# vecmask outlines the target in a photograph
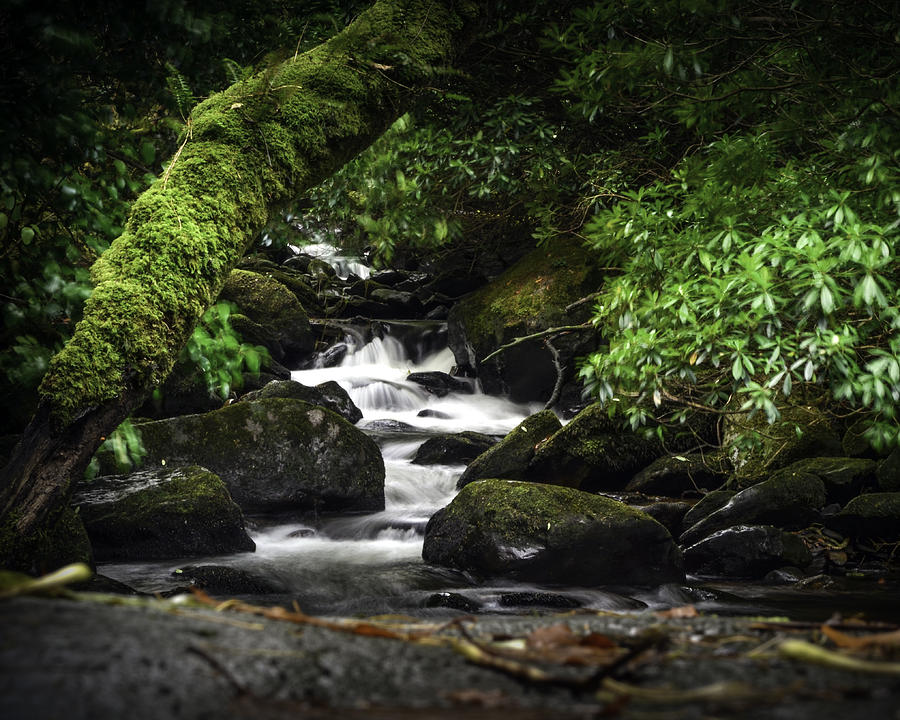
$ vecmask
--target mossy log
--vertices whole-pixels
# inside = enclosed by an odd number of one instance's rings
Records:
[[[434,78],[436,69],[451,62],[468,37],[479,12],[477,3],[448,0],[379,0],[328,42],[210,97],[192,110],[180,147],[163,176],[136,200],[123,233],[91,269],[95,287],[72,339],[53,360],[41,386],[39,409],[0,479],[0,537],[26,537],[68,503],[71,479],[80,476],[100,442],[165,378],[203,311],[216,299],[226,278],[272,213],[325,178],[374,141]],[[15,565],[16,548],[6,543],[0,549],[0,565]]]

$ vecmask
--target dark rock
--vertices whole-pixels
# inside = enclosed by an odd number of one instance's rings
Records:
[[[330,347],[318,355],[320,366],[326,368],[338,366],[346,356],[349,350],[347,343],[341,342]]]
[[[323,278],[328,279],[334,279],[337,275],[336,270],[328,263],[318,258],[312,257],[306,265],[306,273],[316,279],[319,280]]]
[[[316,531],[312,528],[305,528],[300,528],[290,532],[287,536],[289,538],[303,538],[312,537],[316,535]]]
[[[383,286],[394,288],[399,284],[410,279],[414,274],[423,281],[427,276],[421,273],[413,273],[406,271],[391,269],[386,269],[374,273],[369,277],[373,281],[379,283]],[[400,288],[403,289],[413,289],[411,288]]]
[[[101,574],[94,574],[90,579],[84,582],[71,585],[70,589],[82,592],[99,593],[117,595],[128,595],[135,596],[144,594],[127,585],[119,581]]]
[[[898,448],[879,463],[876,473],[876,476],[879,489],[884,492],[895,492],[900,491],[900,448]]]
[[[449,316],[449,307],[440,299],[432,296],[423,303],[427,311],[424,317],[429,320],[447,320]]]
[[[667,529],[676,538],[681,532],[683,519],[688,511],[692,508],[688,502],[657,502],[649,505],[639,507],[639,509],[653,518]]]
[[[144,471],[125,476],[111,476],[98,479],[89,485],[83,485],[77,490],[74,501],[84,522],[97,558],[104,560],[136,560],[174,558],[192,555],[209,555],[253,550],[256,546],[245,531],[241,510],[233,501],[221,479],[212,472],[196,465],[189,467]]]
[[[874,451],[865,436],[865,432],[868,427],[868,423],[864,420],[858,420],[849,426],[844,433],[841,442],[843,454],[850,457],[870,456]]]
[[[545,592],[509,592],[500,594],[499,605],[506,608],[541,608],[564,609],[574,609],[582,606],[581,602],[569,596]]]
[[[468,463],[497,443],[497,439],[489,435],[475,432],[465,431],[465,432],[434,437],[427,440],[420,446],[412,462],[421,465],[436,464],[455,465]]]
[[[137,424],[147,455],[144,461],[147,466],[197,464],[207,467],[222,478],[235,501],[246,510],[258,511],[379,510],[384,508],[384,467],[380,452],[374,441],[336,413],[300,400],[285,398],[268,398],[255,401],[238,402],[214,412]],[[110,454],[97,454],[102,469],[112,466]]]
[[[891,542],[900,540],[900,492],[880,492],[860,495],[849,502],[842,511],[828,520],[829,526],[834,528],[847,535],[855,537]]]
[[[457,487],[461,487],[475,480],[488,478],[521,479],[534,454],[535,447],[559,430],[562,426],[559,420],[552,411],[544,410],[525,419],[499,442],[472,461],[458,480]]]
[[[723,468],[721,460],[706,456],[690,454],[660,457],[635,475],[625,487],[626,491],[635,491],[650,495],[661,495],[671,497],[681,497],[688,494],[697,493],[703,494],[720,487],[727,478],[727,471]]]
[[[432,280],[424,285],[423,289],[432,294],[436,293],[452,299],[459,298],[482,287],[488,279],[477,272],[472,272],[468,270],[458,269],[452,271],[440,273]]]
[[[814,406],[791,406],[781,409],[781,418],[773,424],[768,424],[763,413],[757,413],[751,417],[746,414],[725,414],[724,419],[724,446],[729,449],[735,472],[730,481],[737,487],[746,487],[766,478],[774,471],[786,467],[799,460],[812,457],[840,456],[844,454],[839,437],[824,413]],[[755,433],[759,441],[752,449],[738,449],[733,446],[736,437]]]
[[[302,400],[310,404],[322,406],[342,416],[351,423],[355,423],[362,419],[362,413],[353,402],[347,393],[337,382],[329,381],[313,387],[307,386],[292,380],[280,380],[271,382],[259,390],[253,391],[242,396],[241,401],[254,401],[269,398],[286,398]]]
[[[767,583],[775,585],[785,585],[799,583],[807,578],[807,574],[799,568],[787,566],[773,570],[767,573],[763,579]]]
[[[198,565],[196,566],[185,566],[175,570],[172,574],[176,579],[202,589],[211,594],[228,595],[250,594],[257,595],[285,592],[285,586],[244,570],[228,566],[216,565]]]
[[[250,271],[236,270],[231,273],[218,298],[236,303],[249,319],[270,331],[284,350],[286,362],[296,363],[306,358],[314,347],[314,340],[307,313],[290,290],[274,279]]]
[[[387,433],[410,433],[419,431],[419,429],[408,423],[398,420],[386,418],[375,419],[366,423],[364,428],[368,431]]]
[[[377,289],[388,289],[386,285],[382,284],[373,278],[367,279],[358,279],[350,283],[347,287],[346,291],[348,295],[363,298],[368,298],[371,292]]]
[[[621,489],[636,472],[645,467],[665,451],[657,439],[648,439],[641,435],[621,431],[612,424],[607,411],[598,403],[588,407],[546,441],[538,446],[523,478],[530,481],[566,486],[588,491]]]
[[[723,507],[713,512],[687,529],[680,539],[681,544],[692,545],[719,530],[738,525],[774,525],[784,528],[802,528],[819,518],[819,511],[824,507],[826,498],[824,484],[817,476],[805,473],[793,472],[788,468],[779,472],[770,479],[752,486],[735,494]]]
[[[692,507],[683,518],[683,527],[688,528],[695,524],[715,511],[725,506],[736,493],[731,490],[720,490],[722,489],[709,492]]]
[[[669,533],[648,515],[611,499],[557,486],[493,479],[467,484],[448,506],[434,515],[426,527],[422,556],[426,562],[458,569],[482,577],[502,577],[545,584],[573,584],[583,586],[614,584],[658,584],[683,579],[680,554]]]
[[[876,461],[870,459],[837,457],[822,457],[800,460],[787,467],[787,471],[812,474],[820,478],[825,486],[827,502],[834,503],[845,503],[865,490],[873,488],[876,484]]]
[[[443,412],[427,408],[422,410],[417,413],[417,417],[430,417],[438,419],[450,419],[451,415]]]
[[[468,613],[476,613],[480,611],[481,607],[478,603],[461,594],[453,592],[438,592],[428,596],[422,605],[427,608],[445,608],[462,611]]]
[[[444,372],[433,371],[429,372],[418,372],[410,373],[406,379],[421,386],[431,393],[439,397],[443,397],[452,392],[467,394],[472,394],[474,391],[473,383],[465,379],[456,378]]]
[[[684,552],[685,567],[689,573],[706,576],[742,578],[761,578],[774,569],[785,566],[807,567],[812,561],[812,555],[802,540],[795,535],[771,526],[746,526],[742,525],[721,530],[686,548]]]
[[[389,288],[379,288],[370,292],[369,297],[374,302],[383,304],[391,309],[388,317],[393,318],[418,318],[422,310],[422,305],[417,296],[413,293],[396,290]]]

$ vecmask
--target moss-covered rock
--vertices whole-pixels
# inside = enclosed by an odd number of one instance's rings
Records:
[[[412,463],[421,465],[436,464],[455,465],[469,463],[496,444],[498,440],[492,436],[476,432],[467,431],[459,433],[438,436],[427,439],[418,449]]]
[[[879,463],[876,474],[879,489],[884,492],[893,492],[900,491],[900,448],[898,448]]]
[[[736,526],[719,531],[684,550],[684,560],[687,571],[696,575],[754,579],[763,577],[770,571],[787,566],[805,568],[812,562],[812,556],[802,539],[795,535],[772,526]]]
[[[622,489],[636,472],[647,466],[665,451],[658,440],[620,430],[609,417],[607,411],[597,402],[583,410],[565,426],[537,448],[524,476],[526,480],[577,488],[588,491]]]
[[[772,525],[789,529],[805,527],[817,518],[826,501],[825,487],[821,479],[815,475],[784,469],[769,479],[737,493],[721,508],[711,513],[687,529],[679,539],[682,544],[691,545],[719,530],[738,525]]]
[[[469,483],[480,479],[497,477],[514,480],[522,478],[534,454],[536,447],[559,430],[563,426],[552,411],[543,410],[525,419],[499,442],[472,461],[458,480],[457,487],[461,488]]]
[[[270,332],[284,353],[284,362],[295,363],[306,359],[314,347],[314,338],[307,313],[291,291],[275,279],[245,270],[234,270],[229,276],[218,299],[234,302],[240,308],[241,313]]]
[[[277,380],[268,383],[260,389],[249,392],[241,397],[241,401],[253,401],[270,398],[285,398],[302,400],[313,405],[322,406],[340,415],[353,424],[357,423],[363,417],[362,413],[352,400],[346,390],[336,382],[330,381],[311,387],[292,380]]]
[[[845,503],[865,490],[874,488],[877,482],[876,477],[877,462],[872,459],[840,457],[822,457],[820,458],[809,458],[795,462],[786,468],[787,472],[807,473],[819,477],[825,484],[827,503]]]
[[[101,478],[77,491],[75,498],[97,558],[105,560],[137,560],[174,558],[192,555],[209,555],[255,550],[255,544],[245,531],[242,511],[232,500],[225,485],[218,476],[202,467],[189,466]]]
[[[137,424],[147,454],[143,462],[147,468],[167,465],[198,464],[210,469],[222,478],[235,501],[247,511],[381,510],[384,506],[384,463],[375,442],[337,414],[325,408],[290,398],[268,398],[261,400],[235,403],[214,412]],[[110,468],[110,458],[101,458],[101,467]]]
[[[658,458],[649,465],[634,475],[625,488],[628,492],[639,492],[649,495],[658,495],[670,497],[680,497],[692,494],[705,493],[720,487],[727,480],[727,469],[723,467],[724,463],[719,458],[696,454],[669,455]]]
[[[781,418],[773,424],[768,424],[763,413],[756,413],[752,418],[745,414],[728,414],[724,416],[723,444],[728,450],[734,469],[731,481],[736,487],[746,487],[765,478],[774,471],[787,466],[801,459],[812,457],[844,456],[840,438],[825,414],[815,406],[790,406],[781,409]],[[740,447],[734,442],[740,436],[757,439],[752,448]]]
[[[66,506],[51,518],[41,531],[24,536],[14,530],[15,516],[9,518],[10,524],[0,528],[0,557],[7,559],[4,565],[5,569],[21,571],[35,576],[44,575],[68,564],[80,562],[93,566],[93,552],[81,515],[75,507]]]
[[[850,536],[891,542],[900,540],[900,492],[879,492],[860,495],[853,499],[836,515],[828,520],[828,524]]]
[[[668,531],[648,515],[615,500],[563,487],[505,480],[489,479],[467,485],[448,506],[434,515],[426,527],[423,554],[425,562],[451,567],[483,577],[502,577],[533,582],[587,586],[610,584],[654,584],[682,580],[683,574],[680,554]]]
[[[471,294],[452,308],[449,319],[450,345],[459,366],[470,368],[476,372],[485,390],[492,393],[508,393],[513,399],[523,401],[548,400],[558,378],[552,355],[539,339],[516,345],[487,362],[483,360],[496,349],[518,337],[555,327],[578,325],[590,316],[590,305],[585,303],[572,310],[566,309],[570,304],[596,290],[602,280],[593,255],[585,249],[577,239],[565,239],[532,251],[512,267],[483,288]],[[592,330],[585,329],[559,338],[554,342],[562,366],[569,369],[567,379],[574,377],[574,358],[594,348],[595,336]]]

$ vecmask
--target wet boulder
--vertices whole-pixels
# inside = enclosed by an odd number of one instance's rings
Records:
[[[702,498],[687,512],[683,518],[683,527],[688,528],[695,524],[713,512],[721,508],[729,502],[736,492],[731,490],[720,489],[709,492]]]
[[[721,530],[684,549],[685,568],[689,573],[704,576],[756,579],[765,577],[769,572],[787,566],[803,568],[811,564],[812,556],[802,539],[796,535],[772,526],[737,526]]]
[[[295,399],[277,397],[235,403],[214,412],[136,424],[147,453],[144,462],[147,467],[170,466],[174,464],[200,464],[219,474],[236,502],[247,511],[296,511],[381,510],[384,506],[384,466],[380,451],[374,441],[339,415],[326,408]],[[99,455],[101,468],[110,466],[111,458]]]
[[[437,436],[426,440],[419,448],[411,462],[422,465],[437,464],[452,465],[465,464],[470,462],[497,443],[497,439],[492,436],[476,432],[467,431],[459,433]]]
[[[610,420],[607,410],[597,403],[583,410],[564,427],[536,448],[523,479],[531,481],[571,487],[587,491],[622,489],[635,473],[648,465],[665,451],[658,440],[623,431]]]
[[[900,540],[900,492],[875,492],[861,495],[851,500],[839,513],[828,520],[828,524],[843,533],[854,537],[892,542]]]
[[[647,505],[642,505],[637,508],[654,519],[662,525],[675,537],[680,534],[684,517],[691,508],[690,504],[686,502],[657,502]]]
[[[746,487],[767,478],[773,472],[802,459],[813,457],[844,456],[840,437],[824,413],[815,406],[791,406],[781,409],[781,417],[773,425],[768,423],[763,412],[752,416],[742,413],[724,415],[723,445],[727,448],[734,470],[730,483],[739,488]],[[759,441],[750,449],[735,442],[737,438],[749,434]]]
[[[711,513],[687,529],[679,539],[683,545],[692,545],[715,532],[732,526],[769,524],[784,528],[801,528],[818,519],[826,500],[825,488],[821,479],[808,473],[794,472],[788,468],[779,472],[769,479],[737,493],[721,508]]]
[[[727,473],[719,459],[697,454],[669,455],[657,459],[633,476],[625,487],[627,491],[671,497],[680,497],[691,494],[707,492],[718,488],[727,480]]]
[[[416,372],[408,374],[406,379],[421,386],[430,393],[442,398],[452,392],[464,394],[474,394],[474,386],[471,380],[454,377],[445,372],[431,371],[429,372]]]
[[[204,590],[209,594],[226,596],[237,595],[259,595],[286,592],[286,587],[281,583],[242,569],[223,565],[210,565],[206,564],[184,566],[173,571],[172,576],[179,581]]]
[[[525,419],[498,443],[477,457],[469,465],[458,480],[457,487],[461,488],[469,483],[479,479],[490,478],[521,479],[525,472],[537,446],[558,431],[563,426],[551,410],[543,410]]]
[[[506,480],[490,479],[466,485],[449,505],[436,513],[426,527],[423,554],[425,562],[457,569],[481,577],[502,577],[519,581],[586,586],[617,584],[651,585],[683,580],[683,572],[680,552],[666,529],[648,515],[615,500],[564,487]]]
[[[241,401],[253,401],[270,398],[285,398],[301,400],[313,405],[318,405],[326,408],[344,417],[348,422],[355,424],[363,417],[362,413],[352,400],[346,390],[336,382],[330,381],[311,387],[292,380],[278,380],[270,382],[260,389],[247,393],[240,398]]]
[[[438,592],[430,595],[423,601],[423,607],[428,608],[443,608],[455,610],[467,613],[475,613],[481,611],[481,605],[477,602],[459,593],[451,592]]]
[[[231,497],[225,485],[217,475],[204,468],[195,466],[150,470],[124,475],[102,477],[79,487],[73,501],[78,508],[98,560],[133,560],[164,559],[196,555],[208,555],[255,550],[255,544],[246,532],[241,510]]]
[[[284,352],[284,363],[297,363],[307,358],[314,347],[314,338],[307,313],[296,297],[289,289],[273,278],[245,270],[234,270],[229,276],[218,299],[233,302],[238,305],[241,313],[270,333]]]

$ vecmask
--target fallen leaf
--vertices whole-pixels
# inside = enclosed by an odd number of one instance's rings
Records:
[[[655,613],[659,618],[694,618],[699,616],[699,613],[693,605],[688,605],[672,608],[664,611],[660,611]]]

